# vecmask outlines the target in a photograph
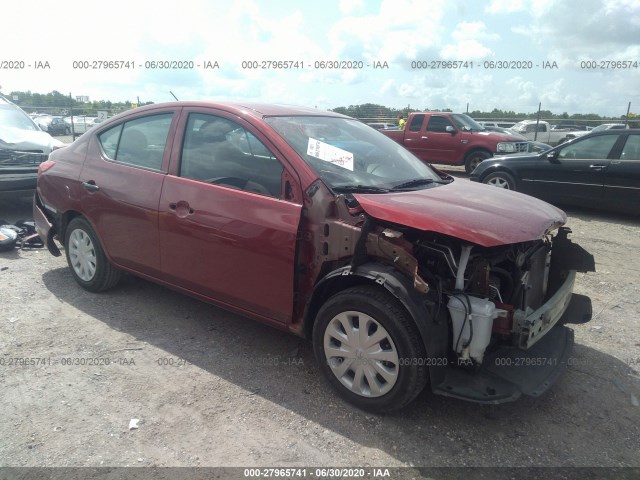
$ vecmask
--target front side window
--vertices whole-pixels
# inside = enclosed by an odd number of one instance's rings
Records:
[[[618,139],[619,135],[602,135],[583,139],[569,145],[561,149],[558,154],[558,159],[607,159],[612,148]]]
[[[275,197],[280,197],[283,166],[264,144],[250,132],[238,124],[225,118],[207,114],[191,113],[188,119],[182,149],[180,176],[214,184],[218,184]]]
[[[161,169],[165,147],[172,120],[173,113],[168,113],[144,117],[122,123],[103,132],[98,135],[99,142],[105,154],[109,159],[126,164],[157,170]]]
[[[429,122],[427,127],[427,131],[441,133],[446,133],[446,126],[453,126],[449,121],[449,120],[444,117],[436,116],[432,116],[429,120]]]

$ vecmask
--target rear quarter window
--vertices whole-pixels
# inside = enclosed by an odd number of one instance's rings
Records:
[[[173,116],[173,113],[165,113],[138,118],[123,123],[102,132],[98,136],[98,140],[104,153],[109,159],[122,163],[157,170],[161,169],[164,152]]]

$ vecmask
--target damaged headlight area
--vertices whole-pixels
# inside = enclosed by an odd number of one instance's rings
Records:
[[[587,297],[572,294],[576,271],[595,271],[594,259],[589,253],[568,239],[569,229],[563,226],[554,237],[550,235],[540,240],[488,248],[462,242],[455,238],[434,234],[415,241],[415,252],[419,265],[419,275],[436,289],[440,309],[448,310],[449,326],[449,355],[458,367],[478,374],[482,366],[492,369],[501,362],[496,360],[496,352],[500,355],[528,357],[538,343],[553,360],[548,360],[552,367],[557,367],[565,346],[548,347],[551,340],[544,342],[544,337],[561,323],[582,323],[590,319],[590,303]],[[505,361],[503,367],[526,363],[521,360]],[[489,399],[496,388],[488,387]],[[455,396],[454,387],[448,385],[451,394]]]

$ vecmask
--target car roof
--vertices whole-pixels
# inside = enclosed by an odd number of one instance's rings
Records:
[[[156,108],[169,107],[209,107],[216,108],[239,114],[251,114],[257,117],[280,116],[324,116],[344,118],[351,118],[344,115],[330,111],[321,110],[308,107],[278,104],[274,104],[250,102],[221,102],[199,101],[178,101],[174,102],[167,102],[143,106],[136,108],[136,111],[151,110]]]

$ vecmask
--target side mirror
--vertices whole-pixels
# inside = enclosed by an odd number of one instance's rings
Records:
[[[445,131],[449,133],[454,134],[456,133],[456,131],[453,126],[449,125],[445,127]]]
[[[550,163],[559,164],[560,162],[558,159],[558,153],[557,151],[553,151],[546,154],[546,157]]]

